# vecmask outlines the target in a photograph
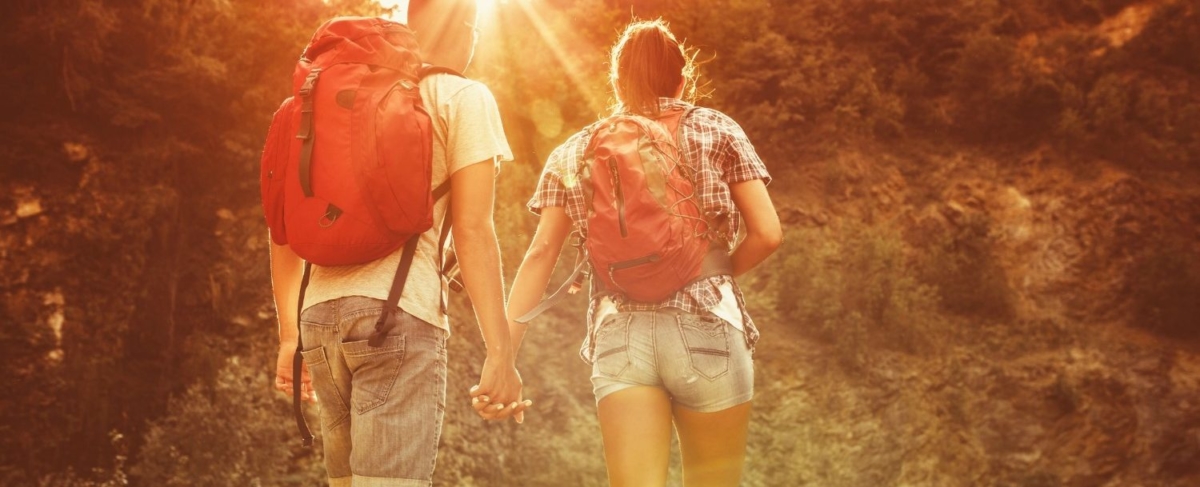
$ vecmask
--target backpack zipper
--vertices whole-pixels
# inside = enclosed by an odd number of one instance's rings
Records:
[[[616,160],[613,158],[609,158],[608,163],[609,169],[612,176],[612,184],[617,206],[619,226],[622,238],[628,238],[627,228],[625,219],[624,202]]]

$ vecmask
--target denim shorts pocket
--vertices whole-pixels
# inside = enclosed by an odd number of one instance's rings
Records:
[[[630,365],[628,349],[629,349],[629,325],[632,318],[631,314],[615,315],[605,319],[596,331],[595,338],[596,347],[595,366],[596,370],[602,375],[610,377],[619,377]]]
[[[717,317],[685,314],[676,315],[679,331],[688,355],[692,370],[701,375],[711,380],[726,374],[729,370],[730,352],[727,322]]]
[[[341,343],[342,353],[353,378],[351,402],[356,412],[361,415],[385,403],[399,374],[405,355],[405,337],[401,335],[387,336],[380,347],[371,347],[366,340]]]
[[[347,403],[344,396],[338,388],[323,347],[318,347],[313,349],[301,352],[308,371],[312,380],[312,385],[317,397],[323,423],[328,427],[334,427],[349,418]]]

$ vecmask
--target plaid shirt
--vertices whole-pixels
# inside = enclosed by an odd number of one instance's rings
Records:
[[[701,207],[710,221],[726,221],[727,227],[720,229],[731,247],[741,224],[740,214],[732,201],[729,184],[758,179],[770,182],[769,174],[741,127],[727,115],[713,109],[697,108],[682,121],[680,147],[685,161],[697,167],[697,193]],[[590,138],[589,127],[572,136],[552,152],[543,170],[537,189],[528,204],[530,210],[540,215],[540,209],[548,207],[564,207],[580,235],[586,236],[586,208],[583,190],[578,183],[579,167]],[[693,314],[706,314],[721,301],[720,285],[728,283],[732,286],[743,320],[746,342],[752,348],[760,335],[746,310],[741,290],[731,275],[713,276],[690,284],[662,302],[652,303],[633,302],[618,295],[614,300],[620,311],[644,311],[672,307]],[[596,325],[592,319],[601,301],[599,297],[593,297],[588,314],[589,331],[580,353],[586,361],[591,362],[594,354],[592,339]],[[691,104],[672,98],[659,98],[660,111],[692,108]]]

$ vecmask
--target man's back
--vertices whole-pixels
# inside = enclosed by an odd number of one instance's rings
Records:
[[[443,285],[439,272],[444,218],[448,211],[454,215],[453,233],[464,282],[487,348],[477,389],[500,403],[489,409],[490,418],[519,417],[528,403],[521,401],[521,382],[515,366],[504,303],[499,250],[493,220],[496,161],[512,159],[493,96],[483,84],[450,74],[434,74],[420,81],[421,97],[433,126],[431,188],[452,180],[448,194],[437,202],[432,213],[433,228],[420,235],[398,305],[404,312],[388,310],[387,299],[404,254],[403,249],[364,265],[313,268],[301,316],[296,316],[303,263],[286,244],[272,244],[272,281],[281,326],[276,388],[288,392],[293,384],[292,358],[302,342],[299,384],[310,384],[319,397],[326,468],[331,485],[430,485],[445,406],[447,363],[445,344],[450,331],[441,308]],[[469,63],[477,40],[474,0],[410,0],[409,20],[426,62],[462,72]]]
[[[495,158],[502,161],[512,160],[512,155],[505,138],[494,99],[487,87],[478,82],[450,74],[434,74],[422,80],[420,86],[423,103],[431,118],[434,129],[432,187],[440,186],[456,171],[466,166]],[[400,302],[400,308],[425,322],[449,331],[446,316],[439,310],[443,289],[438,270],[440,266],[438,243],[449,200],[447,195],[434,206],[434,228],[420,236],[420,240]],[[348,296],[363,296],[382,300],[386,298],[396,273],[403,248],[386,257],[363,265],[335,267],[314,267],[312,281],[306,293],[305,308],[327,301]]]

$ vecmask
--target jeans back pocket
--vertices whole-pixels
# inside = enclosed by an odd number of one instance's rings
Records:
[[[600,374],[610,377],[618,377],[630,366],[629,353],[629,324],[632,318],[632,314],[618,314],[605,319],[596,331],[595,336],[595,348],[597,352],[595,358],[595,367]]]
[[[688,355],[692,370],[710,380],[717,378],[727,373],[729,369],[730,353],[728,330],[728,323],[717,317],[686,314],[681,314],[676,316],[679,331]]]
[[[338,425],[350,417],[346,400],[333,374],[323,346],[301,352],[306,366],[312,380],[312,386],[318,400],[323,424],[328,428]]]
[[[341,351],[353,378],[351,402],[358,414],[363,414],[385,403],[400,373],[405,356],[405,336],[392,335],[385,338],[381,347],[370,347],[367,340],[341,343]]]

